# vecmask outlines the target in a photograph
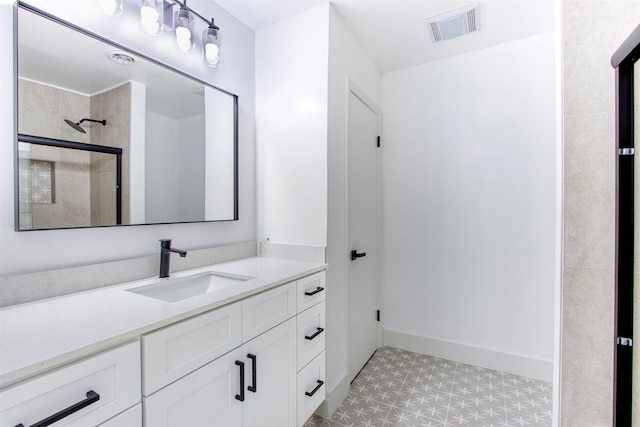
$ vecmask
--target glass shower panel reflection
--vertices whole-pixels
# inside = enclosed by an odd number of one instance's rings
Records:
[[[118,155],[80,149],[29,143],[21,141],[18,146],[19,230],[27,230],[112,225],[117,224],[120,217],[118,197]]]

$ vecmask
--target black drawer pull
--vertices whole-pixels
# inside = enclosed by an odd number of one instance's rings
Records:
[[[316,290],[309,292],[305,292],[305,295],[308,296],[312,296],[318,293],[323,291],[325,289],[322,287],[317,287]]]
[[[59,412],[30,426],[31,427],[45,427],[63,419],[64,418],[71,415],[76,412],[96,402],[100,399],[100,395],[94,391],[92,389],[86,393],[86,399],[83,400],[66,408]],[[24,427],[23,423],[14,427]]]
[[[236,394],[235,397],[238,400],[242,402],[245,400],[244,384],[245,384],[244,362],[236,360],[235,365],[239,366],[240,372],[240,394]]]
[[[311,397],[321,388],[324,383],[322,380],[317,380],[317,384],[315,388],[310,392],[305,392],[305,395]]]
[[[312,340],[324,331],[324,328],[318,327],[316,332],[313,335],[309,336],[305,336],[305,339],[310,340]]]
[[[253,354],[249,354],[246,356],[252,360],[252,385],[248,386],[248,390],[255,393],[257,390],[257,356]]]

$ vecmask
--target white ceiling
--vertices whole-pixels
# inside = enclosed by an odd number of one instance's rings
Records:
[[[554,26],[554,0],[330,0],[354,35],[384,72],[405,68],[553,30]],[[325,0],[215,0],[218,4],[252,29],[257,30],[329,1]],[[433,43],[424,19],[479,2],[479,31],[456,39]]]

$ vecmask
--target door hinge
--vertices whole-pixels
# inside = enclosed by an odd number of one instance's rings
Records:
[[[379,136],[377,136],[377,147],[379,148],[381,145],[381,137]]]
[[[630,338],[618,337],[617,340],[617,344],[620,345],[625,346],[632,347],[633,343],[632,339]]]
[[[635,150],[633,149],[635,148],[619,148],[618,150],[618,154],[622,156],[625,156],[634,155]]]
[[[378,323],[380,320],[380,310],[377,310],[377,312],[376,316]]]

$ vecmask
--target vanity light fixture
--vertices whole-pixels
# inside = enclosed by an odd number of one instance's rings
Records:
[[[195,38],[196,31],[195,24],[198,19],[208,26],[203,32],[201,49],[205,63],[210,67],[219,67],[221,63],[221,39],[220,28],[214,23],[214,19],[207,19],[187,6],[187,0],[96,0],[103,12],[108,15],[118,15],[123,13],[127,3],[132,2],[139,7],[139,27],[142,32],[148,35],[155,36],[162,35],[164,30],[174,31],[175,43],[176,48],[183,52],[190,52],[200,41]]]
[[[100,8],[105,14],[113,16],[122,14],[123,8],[123,0],[98,0]]]
[[[219,27],[215,25],[213,17],[209,26],[203,33],[203,51],[205,60],[208,66],[213,67],[219,67],[221,63],[220,49],[221,39],[219,31]]]

